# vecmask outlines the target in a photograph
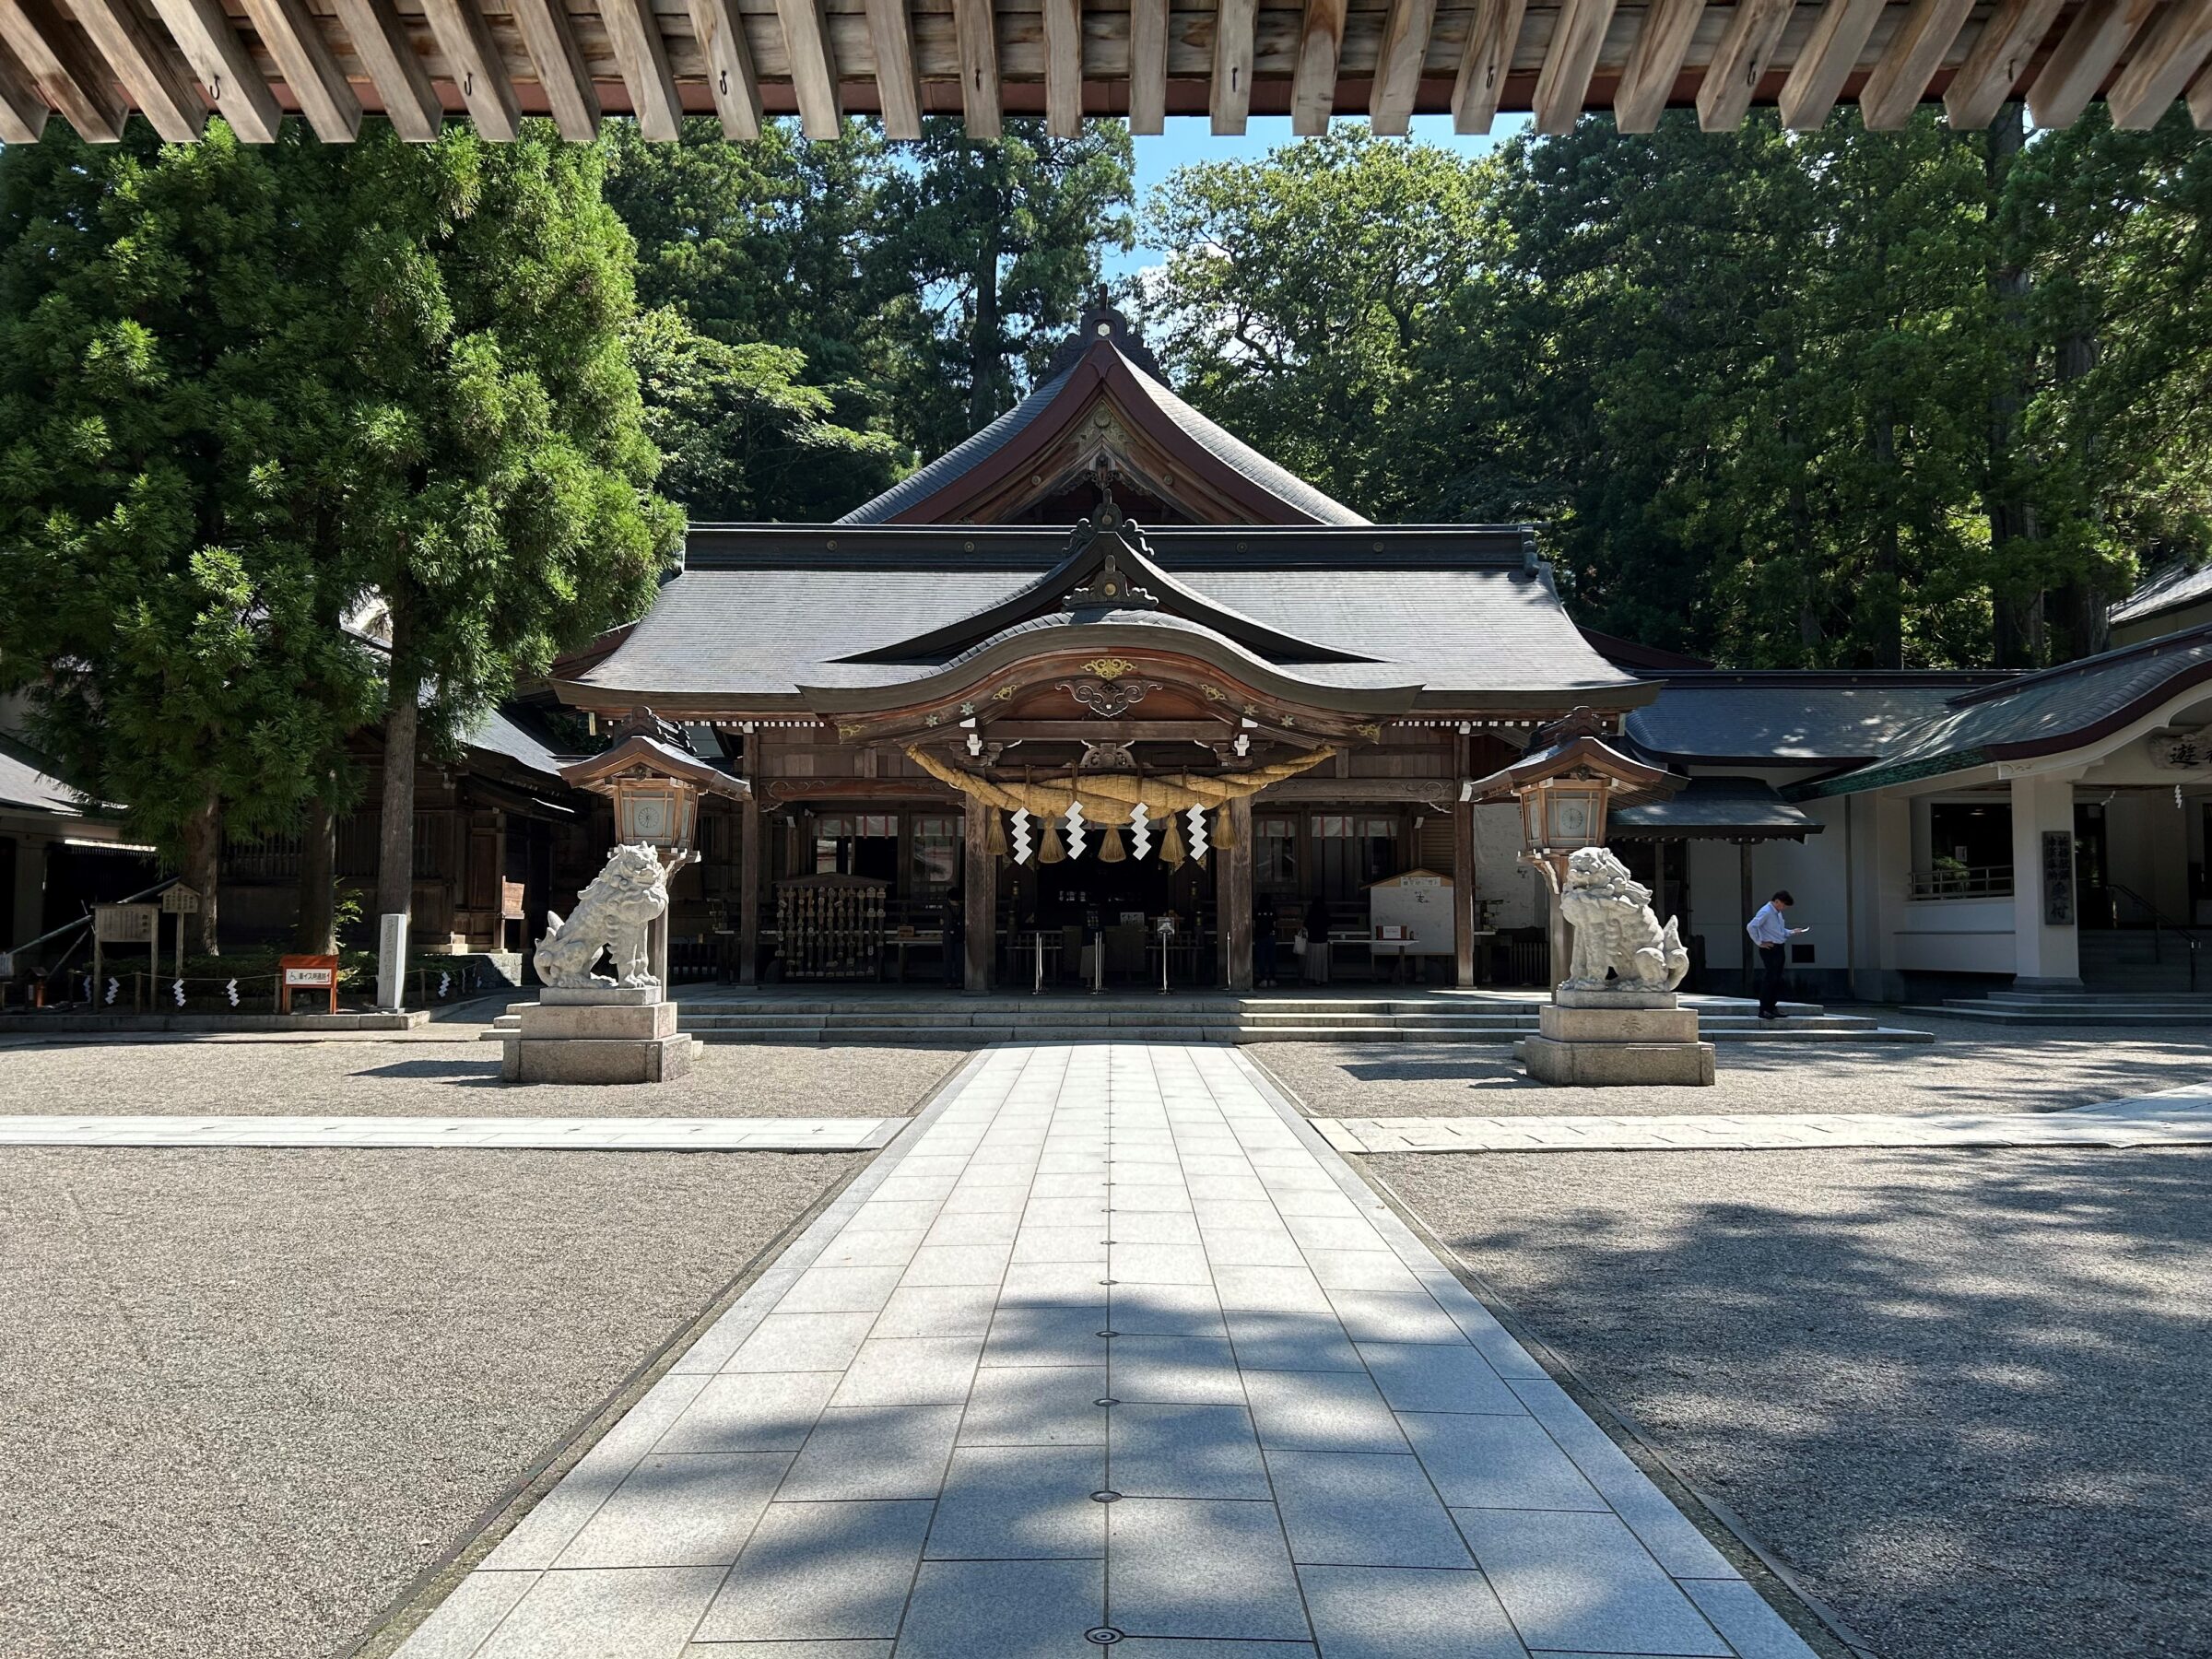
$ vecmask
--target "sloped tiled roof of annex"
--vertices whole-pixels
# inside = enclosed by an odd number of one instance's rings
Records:
[[[1796,791],[1806,795],[1848,794],[2001,760],[2063,752],[2106,736],[2187,690],[2212,683],[2212,623],[1955,696],[1943,712],[1910,729],[1878,761]]]
[[[948,452],[836,522],[851,524],[888,524],[981,467],[1040,422],[1054,431],[1066,428],[1100,395],[1109,377],[1086,370],[1095,359],[1110,354],[1130,385],[1192,445],[1300,515],[1318,524],[1360,525],[1370,522],[1249,446],[1180,398],[1159,378],[1157,363],[1119,312],[1094,307],[1053,359],[1045,378],[1016,406]]]
[[[1628,715],[1625,733],[1640,747],[1656,756],[1689,762],[1830,766],[1880,759],[1919,724],[1943,712],[1959,694],[2011,679],[2010,673],[1933,671],[1834,673],[1796,670],[1754,671],[1710,670],[1660,674],[1665,687],[1656,701]]]
[[[2110,608],[2109,620],[2112,625],[2135,622],[2198,603],[2212,601],[2212,563],[2194,570],[2182,566],[2171,567],[2147,577],[2128,596]]]
[[[76,818],[100,811],[100,807],[48,772],[44,757],[15,738],[0,733],[0,809]]]

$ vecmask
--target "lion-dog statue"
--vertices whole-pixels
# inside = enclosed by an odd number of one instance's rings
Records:
[[[1573,928],[1571,964],[1566,988],[1580,990],[1672,991],[1682,982],[1689,967],[1689,954],[1678,936],[1678,920],[1670,918],[1662,929],[1650,905],[1651,891],[1632,879],[1625,865],[1605,847],[1586,847],[1571,853],[1559,899],[1561,912]]]
[[[653,845],[641,843],[615,846],[600,874],[583,889],[568,919],[547,911],[547,930],[537,946],[534,963],[542,984],[559,989],[656,987],[650,945],[651,924],[666,912],[668,868],[664,867]],[[610,955],[618,976],[610,980],[593,971],[603,950]]]

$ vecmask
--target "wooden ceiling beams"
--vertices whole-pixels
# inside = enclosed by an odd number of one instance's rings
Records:
[[[835,138],[847,113],[876,114],[892,138],[917,136],[928,114],[958,114],[972,137],[995,138],[1010,114],[1041,115],[1053,135],[1072,135],[1086,118],[1124,114],[1136,133],[1160,132],[1169,114],[1204,114],[1220,135],[1241,134],[1253,115],[1287,115],[1301,135],[1364,112],[1378,134],[1404,134],[1416,114],[1449,111],[1458,132],[1488,133],[1500,115],[1528,111],[1540,132],[1567,131],[1588,111],[1610,109],[1621,131],[1649,132],[1666,110],[1693,105],[1702,127],[1724,132],[1768,105],[1792,128],[1812,129],[1854,100],[1871,128],[1896,128],[1935,97],[1957,129],[1985,127],[2007,100],[2025,99],[2038,125],[2067,124],[2100,97],[2122,126],[2149,126],[2182,101],[2200,125],[2212,124],[2212,0],[0,0],[0,142],[34,143],[55,113],[87,137],[108,143],[138,113],[167,139],[189,140],[218,112],[248,142],[271,142],[285,114],[298,112],[325,142],[351,139],[366,110],[382,112],[404,138],[427,142],[454,115],[498,141],[513,137],[525,112],[548,114],[566,138],[587,140],[609,113],[633,115],[648,138],[674,138],[688,116],[712,115],[729,139],[756,138],[770,115],[795,112],[810,137]]]

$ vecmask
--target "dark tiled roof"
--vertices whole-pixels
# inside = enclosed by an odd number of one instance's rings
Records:
[[[2003,674],[1755,672],[1716,671],[1667,675],[1659,700],[1628,716],[1627,735],[1653,755],[1688,761],[1836,765],[1873,759],[1888,754],[1907,731],[1945,711],[1950,700],[1963,692],[2013,677]]]
[[[469,748],[500,757],[532,771],[544,774],[552,785],[562,786],[559,769],[565,759],[574,759],[558,754],[550,746],[548,737],[524,711],[504,705],[493,711],[465,735],[463,741]]]
[[[1088,406],[1106,396],[1108,383],[1124,386],[1124,395],[1141,398],[1188,443],[1288,510],[1288,513],[1325,524],[1361,525],[1369,522],[1243,442],[1181,399],[1159,377],[1158,363],[1120,312],[1094,306],[1053,359],[1046,378],[1016,406],[947,453],[837,521],[846,524],[887,524],[916,508],[1000,454],[1035,425],[1047,438],[1075,422]]]
[[[2212,564],[2193,570],[2179,565],[2149,575],[2135,591],[2110,610],[2109,620],[2115,625],[2145,620],[2166,612],[2200,603],[2212,602]]]
[[[33,749],[15,739],[0,734],[0,809],[76,818],[99,810],[96,806],[43,770],[49,763]]]
[[[1617,808],[1608,817],[1609,829],[1620,839],[1798,839],[1824,829],[1761,780],[1741,777],[1693,777],[1674,797]]]
[[[2006,759],[2056,753],[2091,742],[2154,711],[2159,704],[2195,686],[2212,684],[2212,625],[2205,625],[1956,696],[1944,711],[1904,734],[1876,763],[1810,787],[1806,794],[1845,794]]]
[[[837,520],[845,524],[884,524],[920,502],[998,452],[1053,404],[1073,376],[1073,365],[1041,383],[1011,409],[948,452],[918,469],[899,483]]]
[[[1432,700],[1460,693],[1492,703],[1523,692],[1543,700],[1601,691],[1612,704],[1637,700],[1642,683],[1610,665],[1581,638],[1542,568],[1524,559],[1524,532],[1515,526],[1405,529],[1300,527],[1150,531],[1157,562],[1190,591],[1253,623],[1359,660],[1298,665],[1298,674],[1318,684],[1358,689],[1424,683]],[[715,531],[713,552],[664,587],[653,609],[618,650],[574,684],[653,697],[793,699],[819,665],[867,656],[971,618],[1035,585],[1065,556],[1066,530],[935,527],[838,534],[815,526]]]

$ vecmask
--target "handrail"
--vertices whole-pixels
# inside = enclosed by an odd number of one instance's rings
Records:
[[[1959,865],[1909,873],[1908,898],[1916,900],[1950,899],[2009,897],[2014,893],[2015,871],[2011,865],[1970,867]]]
[[[2161,962],[2160,936],[2169,931],[2179,937],[2188,949],[2189,990],[2194,993],[2197,988],[2198,964],[2204,942],[2191,927],[2168,918],[2155,904],[2132,888],[2108,881],[2103,885],[2108,895],[2125,897],[2139,906],[2150,921],[2154,963]],[[2117,906],[2115,902],[2112,907],[2112,925],[2117,926]]]

